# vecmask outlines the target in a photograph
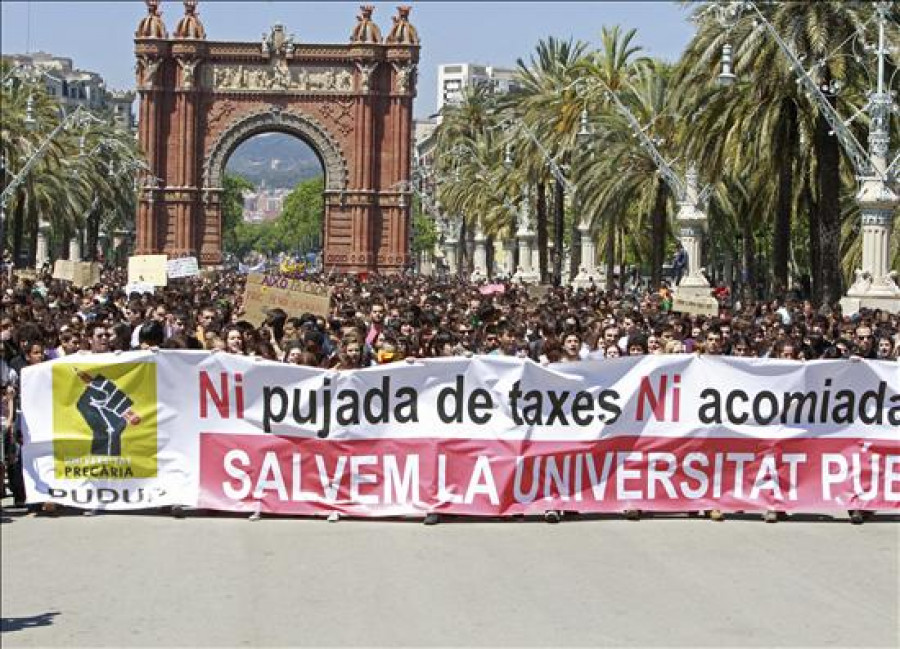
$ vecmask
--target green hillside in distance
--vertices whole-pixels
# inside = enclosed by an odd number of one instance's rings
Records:
[[[242,176],[258,187],[264,182],[267,188],[280,188],[291,189],[302,181],[321,176],[323,172],[320,162],[313,149],[300,139],[281,133],[271,133],[260,135],[247,140],[237,148],[229,159],[226,168],[227,173]]]

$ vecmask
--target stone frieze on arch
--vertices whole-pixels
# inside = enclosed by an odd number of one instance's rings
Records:
[[[329,93],[344,94],[356,92],[353,69],[349,66],[317,65],[290,66],[286,64],[266,65],[255,64],[213,63],[204,67],[203,83],[204,87],[216,92],[315,93]]]

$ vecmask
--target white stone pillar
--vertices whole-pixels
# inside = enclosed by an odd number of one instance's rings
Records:
[[[536,255],[536,251],[533,246],[535,237],[535,233],[529,230],[520,230],[517,234],[519,250],[519,266],[513,278],[517,281],[528,284],[540,283],[540,275],[535,271]]]
[[[40,221],[38,229],[35,262],[38,269],[42,268],[45,264],[49,262],[49,234],[50,224],[45,221]]]
[[[457,253],[458,241],[453,235],[449,235],[445,241],[444,255],[448,269],[448,274],[455,275],[457,271],[458,263]]]
[[[879,309],[890,312],[900,312],[900,287],[896,284],[897,272],[891,269],[891,240],[894,214],[900,202],[900,196],[884,181],[889,164],[890,122],[892,106],[892,96],[884,89],[884,68],[883,55],[879,55],[878,90],[870,96],[869,111],[871,118],[868,142],[872,168],[869,174],[863,179],[856,199],[860,208],[862,231],[862,267],[855,272],[855,281],[841,302],[844,315],[850,315],[862,308]],[[884,53],[884,24],[880,21],[879,50]]]
[[[70,238],[69,245],[69,259],[76,262],[81,261],[81,244],[78,236]]]
[[[685,189],[685,194],[679,202],[679,210],[677,214],[677,220],[679,224],[679,237],[688,257],[687,269],[676,290],[678,296],[685,299],[698,300],[712,300],[709,284],[702,272],[702,238],[707,222],[707,216],[700,206],[698,180],[698,173],[692,164],[686,176]]]
[[[481,223],[477,223],[474,238],[473,271],[471,277],[471,281],[483,280],[488,278],[486,238],[481,227]]]

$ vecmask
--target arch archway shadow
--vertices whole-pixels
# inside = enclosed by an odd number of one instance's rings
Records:
[[[52,611],[31,616],[21,617],[4,617],[0,618],[0,632],[7,633],[52,625],[56,616],[60,615],[60,611]]]

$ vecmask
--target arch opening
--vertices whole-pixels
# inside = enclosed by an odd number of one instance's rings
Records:
[[[222,242],[226,260],[256,266],[265,259],[282,261],[279,266],[285,272],[318,268],[324,234],[325,212],[324,189],[324,164],[318,151],[303,139],[289,132],[274,130],[247,135],[226,157],[222,196]]]

